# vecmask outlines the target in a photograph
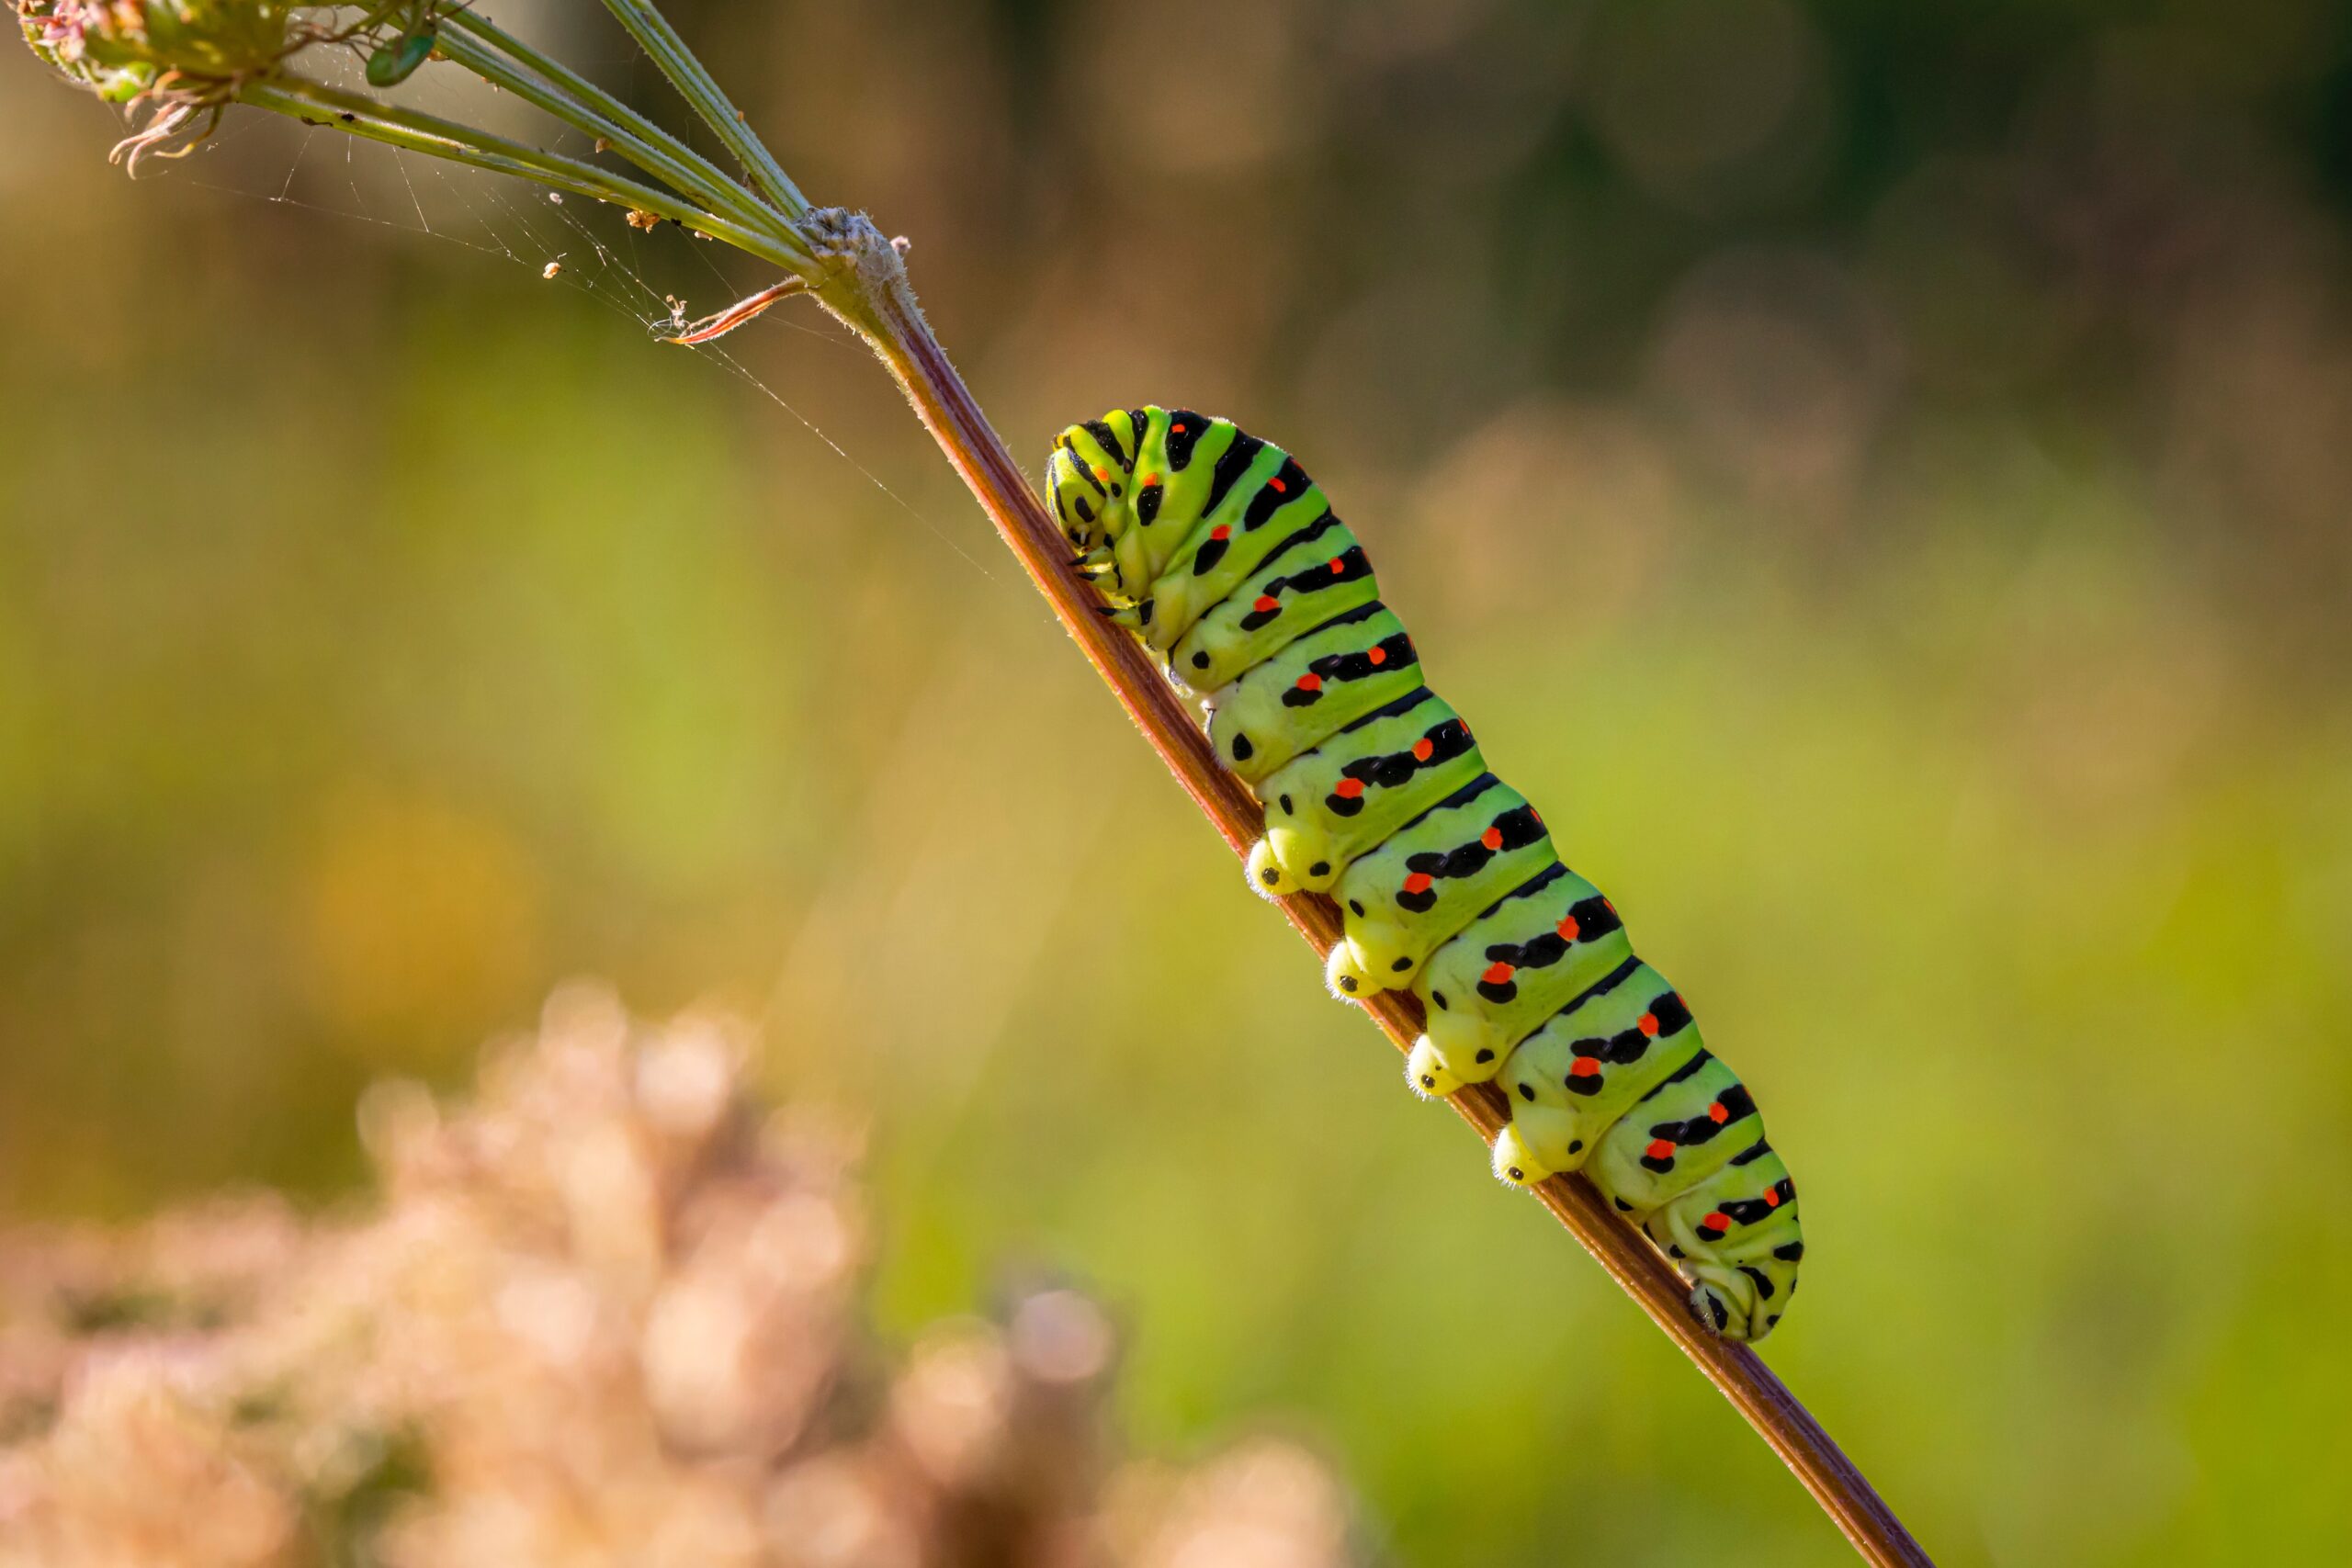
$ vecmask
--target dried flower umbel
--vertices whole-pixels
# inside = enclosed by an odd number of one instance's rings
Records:
[[[164,86],[225,100],[240,83],[271,70],[295,46],[294,6],[276,0],[17,0],[17,10],[28,39],[38,55],[111,102],[127,102]]]
[[[348,46],[361,52],[370,85],[392,87],[414,73],[435,51],[446,0],[400,0],[370,6],[298,6],[282,0],[15,0],[25,36],[37,55],[102,98],[131,107],[137,130],[115,148],[115,158],[135,167],[145,155],[179,156],[215,128],[223,111],[254,85],[280,75],[296,53],[319,46]]]
[[[132,163],[189,132],[207,133],[243,85],[270,73],[309,36],[309,29],[296,25],[294,7],[278,0],[16,0],[22,28],[36,54],[108,101],[146,109],[144,128],[118,145],[116,156]]]
[[[601,990],[573,987],[552,1000],[538,1035],[492,1049],[471,1103],[441,1104],[414,1085],[379,1085],[361,1111],[380,1196],[363,1213],[306,1221],[271,1197],[197,1205],[125,1232],[0,1235],[0,1567],[283,1568],[338,1562],[401,1568],[682,1562],[703,1568],[933,1568],[998,1563],[1146,1568],[1244,1560],[1269,1568],[1338,1568],[1351,1560],[1348,1500],[1319,1461],[1291,1445],[1257,1441],[1185,1472],[1119,1459],[1103,1412],[1117,1358],[1110,1320],[1084,1294],[1050,1283],[1011,1291],[995,1318],[937,1325],[893,1369],[857,1313],[866,1229],[856,1191],[854,1139],[805,1114],[764,1112],[745,1095],[741,1035],[710,1019],[645,1029]]]

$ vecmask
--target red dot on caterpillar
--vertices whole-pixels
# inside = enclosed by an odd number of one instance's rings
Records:
[[[1411,873],[1407,878],[1403,886],[1405,893],[1417,894],[1427,890],[1431,885],[1433,880],[1429,874],[1422,873]]]
[[[1261,595],[1254,601],[1253,610],[1261,614],[1272,613],[1279,608],[1279,601],[1272,595]]]
[[[1729,1121],[1729,1110],[1718,1100],[1709,1106],[1708,1114],[1711,1120],[1720,1125]]]
[[[1646,1036],[1655,1037],[1659,1033],[1660,1024],[1654,1013],[1645,1012],[1638,1021],[1638,1028]]]
[[[1665,1159],[1670,1157],[1675,1145],[1663,1138],[1651,1141],[1645,1151],[1647,1157],[1654,1159]]]
[[[1728,1231],[1732,1224],[1730,1218],[1719,1211],[1704,1216],[1699,1223],[1700,1228],[1715,1232],[1719,1235]]]
[[[1320,692],[1323,683],[1320,676],[1312,672],[1300,675],[1295,683],[1298,689],[1309,692]]]
[[[1098,481],[1107,483],[1110,476],[1107,468],[1097,467],[1091,471]]]
[[[1283,479],[1278,476],[1270,479],[1269,483],[1272,489],[1278,493],[1286,493],[1287,486]]]
[[[1502,846],[1503,837],[1498,828],[1489,827],[1481,836],[1479,840],[1482,846],[1490,852],[1499,851]]]
[[[1419,761],[1427,761],[1433,754],[1433,743],[1425,738],[1415,743],[1411,750],[1412,756]]]
[[[1188,427],[1180,422],[1171,425],[1171,434],[1185,434]]]
[[[1600,1065],[1597,1058],[1587,1056],[1579,1056],[1574,1060],[1569,1070],[1569,1076],[1576,1077],[1588,1077],[1600,1074]]]
[[[1777,1187],[1766,1190],[1763,1196],[1768,1207],[1777,1208],[1781,1201],[1781,1195]]]
[[[1492,985],[1499,985],[1510,981],[1515,972],[1514,966],[1505,961],[1496,961],[1481,976],[1482,983]]]
[[[1356,799],[1363,795],[1365,787],[1362,780],[1348,778],[1340,781],[1335,787],[1334,794],[1344,799]]]
[[[1565,940],[1571,942],[1577,940],[1580,931],[1579,923],[1572,914],[1560,920],[1555,928],[1556,933]]]
[[[1230,525],[1221,525],[1212,529],[1210,538],[1215,541],[1224,541],[1229,539],[1231,532]]]
[[[1344,567],[1342,558],[1334,556],[1328,563],[1329,570],[1335,576],[1343,572]]]
[[[1385,649],[1376,645],[1368,650],[1368,661],[1375,667],[1385,663],[1387,656]]]

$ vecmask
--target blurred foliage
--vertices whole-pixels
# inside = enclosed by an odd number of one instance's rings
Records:
[[[1148,398],[1224,411],[1297,450],[1363,535],[1453,699],[1753,1083],[1806,1196],[1809,1289],[1770,1356],[1947,1564],[2342,1561],[2352,1357],[2327,1308],[2352,1288],[2352,15],[2327,0],[1947,3],[1224,0],[1105,25],[1075,5],[886,3],[681,10],[802,186],[905,231],[932,318],[1024,456],[1070,418]],[[565,973],[605,973],[648,1010],[711,996],[779,1021],[764,1071],[871,1117],[884,1310],[902,1326],[969,1307],[1009,1258],[1071,1269],[1107,1294],[1134,1337],[1126,1415],[1148,1442],[1192,1444],[1275,1410],[1332,1446],[1401,1560],[1487,1562],[1825,1562],[1837,1543],[1770,1457],[1534,1206],[1498,1191],[1452,1118],[1409,1101],[1377,1037],[1345,1012],[1130,735],[872,366],[781,311],[723,347],[850,457],[717,363],[643,343],[638,276],[707,308],[763,280],[702,249],[272,125],[235,129],[166,179],[109,178],[103,114],[15,58],[0,108],[0,281],[14,298],[0,436],[0,1198],[22,1213],[116,1214],[230,1179],[331,1192],[358,1171],[350,1105],[379,1070],[447,1075]],[[574,6],[500,15],[630,85],[624,48]]]

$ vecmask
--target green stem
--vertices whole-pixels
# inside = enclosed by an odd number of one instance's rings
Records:
[[[668,191],[618,175],[595,164],[536,148],[470,127],[298,77],[287,76],[250,82],[237,94],[240,102],[314,123],[328,123],[363,138],[537,183],[551,188],[667,217],[790,271],[800,272],[809,265],[809,257],[772,230],[754,230],[691,203]]]
[[[743,165],[757,190],[787,218],[797,222],[809,213],[809,204],[761,141],[749,130],[741,113],[662,14],[645,0],[605,0],[605,6],[652,60],[694,110]]]
[[[618,154],[715,211],[727,212],[752,227],[775,229],[779,239],[798,245],[772,211],[716,165],[594,84],[469,10],[447,12],[438,47],[454,62],[580,130],[608,141]]]

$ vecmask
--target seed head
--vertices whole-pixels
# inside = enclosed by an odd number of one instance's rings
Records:
[[[294,26],[294,6],[284,0],[15,0],[24,35],[35,52],[65,75],[115,103],[164,94],[220,104],[243,82],[267,73],[309,37]]]
[[[25,38],[35,53],[68,78],[110,102],[132,105],[136,132],[115,147],[113,158],[133,167],[151,152],[175,157],[209,132],[243,85],[275,73],[294,51],[330,36],[313,24],[297,21],[288,0],[14,0]]]

